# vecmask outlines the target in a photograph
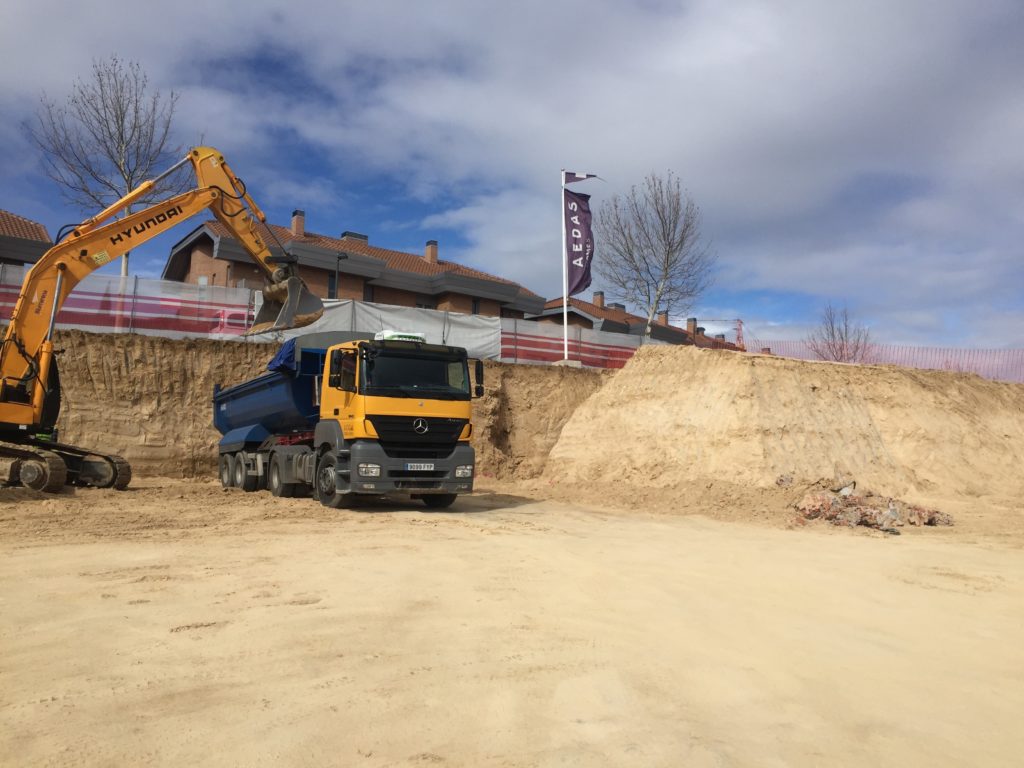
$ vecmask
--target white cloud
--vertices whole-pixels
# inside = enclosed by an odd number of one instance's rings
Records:
[[[155,84],[182,92],[181,135],[189,142],[201,132],[277,205],[329,206],[340,212],[362,179],[403,183],[406,195],[437,207],[423,225],[454,228],[470,243],[458,255],[481,269],[505,275],[549,296],[560,292],[558,213],[554,201],[559,167],[584,168],[609,180],[589,185],[597,204],[655,171],[675,170],[701,205],[729,287],[805,294],[815,301],[838,295],[871,312],[891,332],[909,337],[971,339],[967,317],[985,317],[994,295],[1007,304],[1024,284],[1019,244],[1024,241],[1024,158],[1017,148],[1024,129],[1024,97],[1015,74],[1024,70],[1024,14],[1015,0],[974,3],[945,0],[775,3],[764,1],[623,4],[611,2],[485,4],[470,2],[340,4],[251,2],[243,15],[227,5],[193,3],[146,11],[136,3],[110,2],[103,12],[51,0],[9,0],[0,11],[0,44],[17,67],[0,72],[0,106],[18,119],[42,88],[58,94],[97,57],[113,52],[142,61]],[[307,148],[324,161],[311,179],[284,163],[281,142]],[[22,157],[6,157],[0,167],[2,182],[29,174]],[[237,66],[272,59],[274,72]],[[857,195],[865,178],[883,181]],[[914,183],[888,197],[901,178]],[[993,322],[996,340],[1013,338]],[[926,322],[954,314],[959,322]]]

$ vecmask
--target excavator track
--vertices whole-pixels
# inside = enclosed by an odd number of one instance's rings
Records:
[[[67,468],[65,484],[82,487],[111,488],[121,491],[129,485],[132,476],[130,464],[123,458],[112,454],[106,454],[76,446],[37,439],[26,441],[30,446],[57,454],[64,462]]]
[[[5,483],[9,485],[23,485],[32,489],[47,492],[57,492],[65,486],[68,474],[67,467],[63,459],[58,453],[31,445],[0,441],[0,452],[6,471]]]

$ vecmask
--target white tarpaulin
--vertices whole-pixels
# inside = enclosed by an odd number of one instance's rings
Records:
[[[287,339],[306,334],[331,331],[347,331],[374,334],[382,330],[423,333],[428,343],[442,344],[467,348],[470,358],[497,359],[501,351],[501,324],[499,318],[363,302],[326,300],[324,316],[315,323],[300,329],[252,337],[257,340]]]

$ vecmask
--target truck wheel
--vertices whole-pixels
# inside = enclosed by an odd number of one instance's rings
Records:
[[[230,454],[225,453],[220,455],[219,464],[219,473],[221,482],[223,488],[234,488],[233,475],[233,462]]]
[[[254,475],[249,475],[246,470],[246,464],[242,454],[239,453],[234,456],[232,461],[233,469],[233,478],[234,486],[241,489],[246,492],[252,492],[256,490],[258,483],[258,478]]]
[[[456,500],[458,494],[432,494],[421,496],[422,500],[427,507],[433,509],[441,509],[450,507]]]
[[[355,494],[339,492],[336,480],[336,469],[338,462],[336,455],[332,452],[328,452],[322,455],[317,465],[315,481],[315,489],[317,497],[323,506],[336,509],[351,507]]]
[[[274,454],[271,458],[268,473],[268,487],[274,497],[293,497],[295,488],[293,484],[286,483],[282,482],[283,473],[282,462],[278,454]]]

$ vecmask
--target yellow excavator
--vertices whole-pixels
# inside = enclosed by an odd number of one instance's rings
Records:
[[[40,491],[57,491],[66,485],[124,489],[131,479],[131,467],[123,458],[94,450],[63,444],[51,439],[60,408],[60,385],[52,339],[59,309],[75,286],[91,272],[194,215],[208,210],[233,233],[266,276],[262,307],[247,335],[307,326],[323,315],[322,301],[311,293],[298,275],[293,255],[274,256],[259,233],[257,222],[264,223],[266,218],[218,151],[210,147],[195,147],[179,162],[159,176],[142,184],[95,216],[78,225],[40,258],[27,273],[0,348],[0,485],[23,485]],[[112,217],[153,192],[161,180],[190,163],[197,181],[195,188],[110,222]]]

